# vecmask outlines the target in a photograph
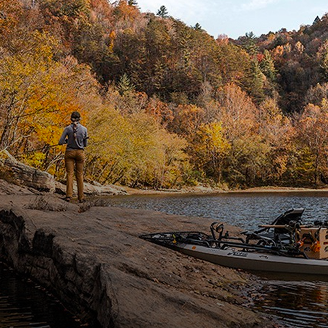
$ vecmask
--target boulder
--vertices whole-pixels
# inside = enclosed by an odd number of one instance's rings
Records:
[[[54,192],[55,190],[55,179],[51,174],[29,166],[17,161],[8,151],[4,150],[0,152],[0,178],[5,180],[10,183],[21,186],[28,187],[35,189],[39,191]]]
[[[98,196],[119,195],[126,195],[128,192],[121,187],[113,185],[102,185],[96,182],[88,183],[89,182],[84,182],[84,194],[90,196]],[[56,181],[56,188],[55,186],[56,193],[64,195],[66,191],[66,185],[63,183]],[[73,194],[77,195],[77,185],[75,179],[73,182]]]

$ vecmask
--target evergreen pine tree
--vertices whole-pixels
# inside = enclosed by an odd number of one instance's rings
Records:
[[[167,9],[163,4],[158,11],[157,14],[157,16],[159,16],[163,18],[167,18],[168,17],[168,13]]]
[[[201,25],[198,23],[196,23],[194,27],[195,30],[202,31],[203,30]]]
[[[253,32],[248,32],[250,33],[246,33],[244,38],[243,39],[243,46],[250,55],[253,56],[257,54],[258,50],[257,44],[256,37]]]
[[[125,93],[129,91],[133,91],[134,90],[134,86],[131,82],[129,78],[125,72],[121,77],[120,79],[117,87],[120,94],[120,95],[124,95]]]
[[[256,103],[260,103],[264,98],[264,89],[263,91],[264,83],[264,76],[260,68],[259,64],[257,60],[252,60],[251,65],[247,75],[245,86],[247,89],[249,93]]]
[[[267,50],[265,50],[263,59],[260,63],[260,67],[262,72],[273,82],[275,81],[276,77],[276,71],[275,67],[274,62],[269,51]]]

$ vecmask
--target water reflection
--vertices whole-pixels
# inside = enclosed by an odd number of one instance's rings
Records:
[[[0,263],[0,327],[7,328],[11,327],[28,328],[64,328],[62,327],[77,328],[82,326],[72,317],[70,313],[64,310],[63,306],[50,295],[49,295],[40,287],[35,285],[31,282],[25,281],[21,278],[17,277],[11,269]]]
[[[270,223],[279,215],[289,209],[301,207],[305,208],[302,221],[311,223],[315,220],[328,220],[328,192],[289,192],[287,193],[238,193],[203,195],[179,195],[131,196],[115,197],[108,199],[109,206],[118,206],[123,207],[155,210],[171,214],[205,217],[224,222],[250,230],[257,229],[259,224]],[[266,312],[274,317],[286,327],[294,328],[299,327],[328,328],[328,277],[313,278],[296,276],[280,277],[276,274],[270,277],[267,273],[265,276],[260,276],[265,282],[263,289],[253,297],[254,308],[262,312]],[[208,230],[207,223],[204,227],[204,231]]]
[[[253,299],[255,309],[265,312],[273,316],[286,326],[291,328],[300,327],[328,327],[328,287],[327,282],[318,281],[314,282],[302,281],[292,281],[288,282],[284,281],[267,281],[262,289],[260,294],[256,295]]]

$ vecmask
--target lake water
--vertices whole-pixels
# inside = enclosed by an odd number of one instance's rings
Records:
[[[246,230],[257,229],[259,224],[268,224],[281,214],[291,208],[305,208],[303,216],[303,222],[311,223],[316,220],[324,221],[328,219],[328,192],[323,192],[256,193],[236,193],[201,195],[190,194],[186,195],[147,195],[117,196],[107,199],[110,206],[155,210],[170,214],[194,216],[210,218],[214,221],[224,222],[241,227]],[[264,283],[261,291],[249,291],[249,296],[252,300],[253,309],[269,314],[286,327],[293,328],[328,328],[328,279],[307,277],[258,274]],[[208,220],[204,220],[204,233],[209,231]]]
[[[248,193],[242,192],[240,193],[230,193],[197,195],[193,194],[181,195],[176,194],[154,195],[144,195],[116,196],[109,198],[108,202],[110,206],[155,210],[171,214],[204,217],[210,218],[214,221],[220,221],[241,227],[248,230],[257,229],[259,224],[269,224],[278,216],[287,210],[293,208],[306,208],[302,217],[304,222],[311,222],[314,220],[328,220],[328,192],[313,192],[309,193],[305,192],[285,193]],[[205,229],[209,228],[204,226]]]

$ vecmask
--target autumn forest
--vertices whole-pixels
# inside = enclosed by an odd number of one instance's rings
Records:
[[[7,150],[20,161],[53,174],[59,181],[66,177],[63,162],[65,146],[57,146],[63,128],[68,125],[71,111],[79,111],[82,116],[82,124],[87,126],[90,137],[85,168],[85,179],[103,184],[115,183],[130,187],[159,189],[201,184],[227,189],[266,186],[322,187],[328,183],[328,13],[322,17],[315,17],[312,25],[300,26],[298,31],[281,30],[256,37],[251,31],[233,41],[223,34],[214,39],[198,24],[189,26],[169,15],[169,8],[160,7],[157,13],[142,13],[134,0],[121,0],[111,3],[105,0],[0,0],[0,151]]]

